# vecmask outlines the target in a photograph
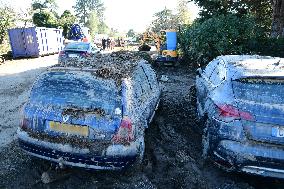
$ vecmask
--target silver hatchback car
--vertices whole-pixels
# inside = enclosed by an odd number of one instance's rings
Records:
[[[204,157],[209,157],[214,163],[228,171],[238,171],[253,174],[272,177],[284,178],[284,59],[271,57],[243,55],[230,55],[226,56],[220,56],[208,64],[206,68],[197,70],[196,84],[197,100],[197,110],[199,118],[203,121],[204,125],[203,136],[203,153]]]

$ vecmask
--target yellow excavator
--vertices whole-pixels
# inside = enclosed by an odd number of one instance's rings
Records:
[[[142,44],[139,48],[140,51],[150,51],[151,47],[148,44],[154,41],[158,54],[154,61],[158,64],[165,64],[163,65],[169,64],[173,65],[178,61],[177,44],[177,32],[174,30],[162,30],[158,34],[150,31],[144,32],[141,40]]]

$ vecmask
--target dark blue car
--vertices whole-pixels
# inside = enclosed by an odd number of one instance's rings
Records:
[[[107,169],[111,170],[124,168],[130,165],[141,163],[143,156],[145,147],[144,142],[144,131],[147,128],[153,117],[159,101],[160,91],[155,72],[148,63],[140,62],[140,63],[130,67],[128,71],[129,74],[124,76],[102,76],[101,73],[107,70],[85,69],[56,67],[40,76],[33,86],[29,100],[25,105],[23,109],[22,120],[18,133],[20,147],[29,154],[34,156],[64,165],[73,166],[91,169]],[[115,70],[119,73],[122,70]]]
[[[203,144],[203,153],[204,157],[210,157],[216,165],[223,168],[228,171],[237,171],[264,176],[284,178],[284,68],[284,59],[278,58],[259,56],[248,56],[229,55],[218,57],[208,64],[206,68],[197,70],[196,86],[197,92],[197,111],[200,119],[204,121]]]

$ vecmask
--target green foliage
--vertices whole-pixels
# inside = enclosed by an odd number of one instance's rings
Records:
[[[180,29],[179,35],[179,39],[180,47],[185,57],[189,58],[195,62],[195,67],[199,65],[196,64],[202,65],[208,62],[216,57],[220,55],[237,54],[242,54],[251,53],[250,44],[264,37],[264,32],[258,28],[255,24],[255,18],[248,16],[239,17],[233,14],[227,14],[213,17],[204,21],[195,21],[193,25],[184,27]]]
[[[157,33],[161,31],[162,30],[170,30],[168,29],[178,30],[179,26],[190,24],[192,22],[191,13],[187,5],[188,4],[188,0],[178,0],[177,3],[177,12],[175,13],[172,12],[172,10],[166,8],[166,7],[161,11],[158,12],[154,14],[154,18],[150,26],[151,27],[146,30],[154,31],[152,32]]]
[[[104,16],[104,10],[105,12],[104,4],[100,1],[102,0],[76,0],[76,3],[74,7],[73,7],[76,13],[76,16],[78,16],[80,22],[85,24],[85,27],[88,21],[89,15],[95,10],[98,17],[100,22],[103,22]]]
[[[249,49],[250,47],[251,51],[256,53],[257,54],[269,56],[279,57],[283,57],[284,59],[284,38],[273,38],[266,37],[262,38],[257,41],[252,41],[249,45]]]
[[[16,14],[13,9],[7,6],[4,5],[0,7],[0,16],[0,44],[3,44],[4,40],[7,39],[7,30],[11,28],[15,25],[14,23],[16,18]]]
[[[127,32],[127,36],[130,37],[134,37],[135,35],[135,33],[133,29],[131,29]]]
[[[47,8],[44,4],[37,2],[36,2],[32,4],[32,9],[35,10],[41,10],[45,8]]]
[[[256,23],[267,30],[269,30],[271,23],[272,8],[271,1],[265,0],[211,0],[189,0],[195,2],[198,6],[202,8],[201,11],[200,15],[203,20],[220,15],[224,15],[233,13],[239,15],[237,16],[251,15],[255,17],[256,19]]]
[[[94,36],[96,32],[97,33],[99,29],[99,19],[97,15],[96,11],[92,11],[92,13],[91,13],[87,22],[86,25],[90,30],[91,36]]]
[[[151,30],[156,33],[160,32],[162,30],[173,29],[177,29],[178,27],[178,22],[176,17],[172,12],[170,9],[164,8],[163,10],[154,14],[154,20],[152,22],[151,26]]]
[[[60,21],[58,21],[59,17],[56,11],[58,7],[55,0],[37,0],[32,3],[32,8],[34,12],[32,19],[35,26],[41,27],[56,28],[60,25]]]
[[[69,10],[65,10],[58,21],[58,25],[62,28],[63,28],[63,35],[65,38],[69,37],[67,36],[70,30],[70,27],[75,23],[76,19],[76,18]]]
[[[51,12],[55,12],[58,8],[58,4],[57,6],[56,0],[34,0],[32,4],[32,8],[34,11],[39,10],[41,11],[45,9],[49,10]]]
[[[188,2],[188,0],[178,0],[178,4],[177,9],[178,13],[177,14],[177,21],[178,21],[180,25],[190,24],[192,22],[191,18],[191,14],[187,6]]]
[[[73,7],[76,13],[76,16],[79,17],[79,22],[84,24],[84,25],[90,29],[92,35],[97,32],[100,33],[106,33],[110,30],[109,29],[105,23],[104,20],[104,14],[105,8],[103,2],[100,0],[76,0],[76,3],[74,7]]]
[[[103,34],[110,33],[110,30],[108,26],[103,22],[101,22],[98,26],[98,33]]]
[[[34,13],[33,18],[32,17],[33,21],[33,22],[36,26],[40,27],[57,28],[58,26],[57,19],[53,13],[48,11],[40,11],[42,12],[38,12]]]

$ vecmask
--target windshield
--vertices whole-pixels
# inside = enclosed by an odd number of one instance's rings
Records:
[[[32,90],[30,99],[32,103],[46,105],[50,104],[53,105],[57,105],[67,107],[86,108],[90,108],[94,109],[99,108],[103,109],[107,114],[111,114],[116,107],[119,107],[120,101],[117,88],[114,81],[110,80],[104,80],[100,78],[97,78],[88,72],[83,72],[76,71],[72,72],[50,72],[45,74],[37,81]]]
[[[66,45],[65,50],[88,50],[90,45],[89,43],[70,43]]]

